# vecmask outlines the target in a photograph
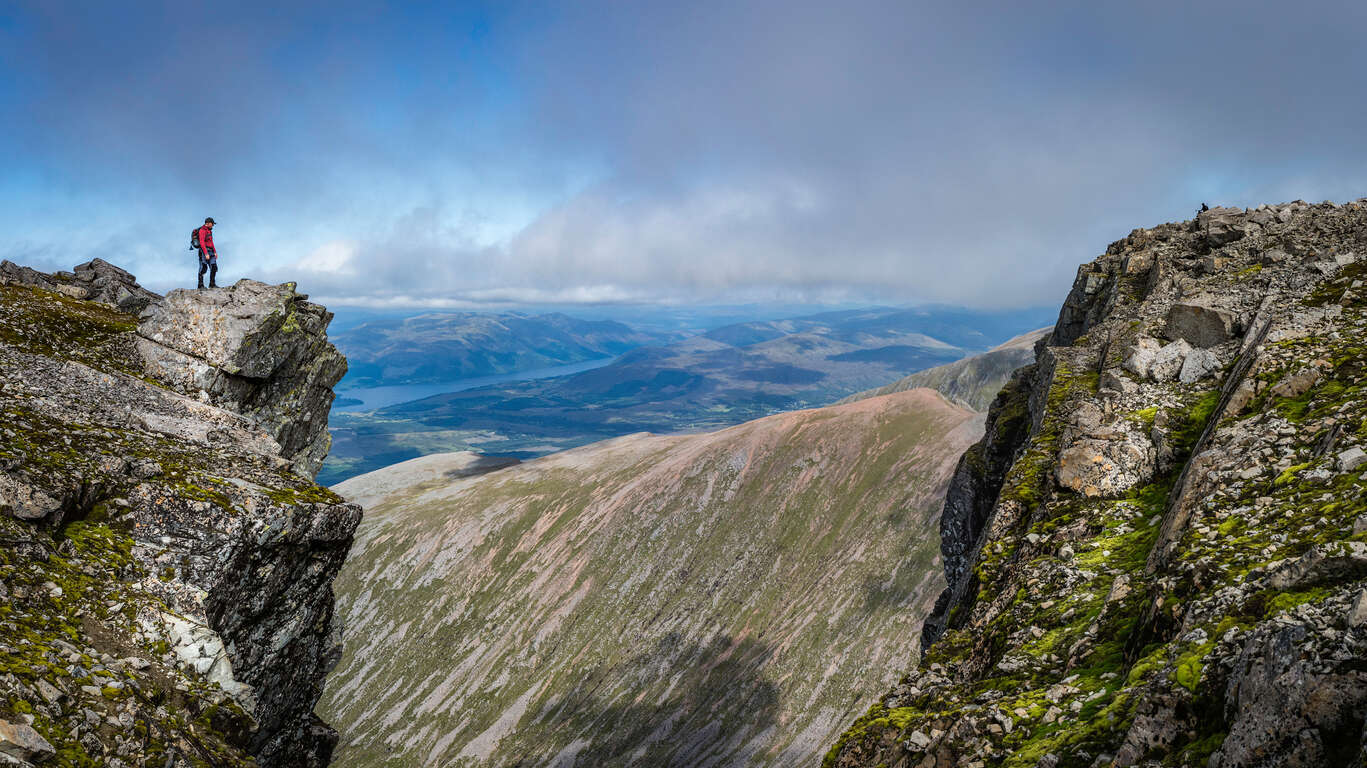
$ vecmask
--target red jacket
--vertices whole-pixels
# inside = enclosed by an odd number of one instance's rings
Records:
[[[212,229],[206,224],[199,229],[199,239],[201,252],[209,256],[216,256],[216,252],[213,241],[212,234]]]

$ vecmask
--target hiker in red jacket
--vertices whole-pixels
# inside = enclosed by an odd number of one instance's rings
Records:
[[[198,284],[199,291],[204,289],[204,275],[207,269],[210,275],[209,288],[217,288],[216,281],[216,274],[218,270],[216,259],[217,255],[212,236],[212,230],[215,224],[213,217],[208,217],[198,231],[198,257],[199,261]]]

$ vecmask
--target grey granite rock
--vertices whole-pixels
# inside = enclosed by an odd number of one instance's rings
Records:
[[[1253,220],[1246,220],[1243,209],[1229,207],[1215,207],[1198,215],[1197,223],[1209,243],[1216,246],[1228,244],[1244,237],[1248,229],[1257,225]]]
[[[325,336],[332,315],[297,292],[293,283],[274,286],[243,279],[231,287],[201,291],[175,290],[143,312],[139,328],[139,348],[149,374],[170,384],[179,391],[252,418],[279,442],[284,456],[296,462],[298,470],[311,476],[317,473],[331,443],[326,424],[336,382],[346,373],[346,361]]]
[[[1183,384],[1193,384],[1212,375],[1220,369],[1221,363],[1219,357],[1211,350],[1198,348],[1190,351],[1184,359],[1178,378]]]
[[[1227,342],[1243,330],[1235,311],[1223,306],[1221,301],[1211,296],[1200,296],[1189,299],[1185,299],[1173,305],[1169,312],[1164,334],[1171,340],[1184,340],[1197,348],[1207,348]]]
[[[53,747],[27,724],[0,720],[0,753],[16,758],[37,763],[50,759],[55,753]]]

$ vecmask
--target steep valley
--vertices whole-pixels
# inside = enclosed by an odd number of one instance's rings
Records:
[[[813,764],[842,726],[914,658],[920,622],[941,587],[935,527],[943,493],[958,455],[981,434],[982,417],[922,388],[830,408],[781,414],[713,433],[681,436],[630,435],[469,478],[469,453],[424,457],[348,480],[336,490],[368,508],[351,556],[337,583],[339,610],[349,633],[343,660],[329,681],[321,709],[344,733],[335,758],[340,766],[523,765],[787,766]]]

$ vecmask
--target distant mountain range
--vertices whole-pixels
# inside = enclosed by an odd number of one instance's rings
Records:
[[[367,510],[337,589],[339,614],[348,631],[343,659],[331,677],[319,711],[344,734],[333,759],[338,768],[370,766],[710,766],[768,768],[815,765],[845,722],[862,713],[915,656],[920,625],[941,586],[936,530],[940,501],[959,455],[981,433],[983,417],[923,388],[833,408],[785,413],[709,434],[622,437],[477,476],[479,458],[470,453],[427,456],[351,479],[336,489]]]
[[[429,453],[463,450],[528,458],[598,440],[641,431],[663,433],[717,429],[783,411],[827,405],[849,395],[898,380],[909,374],[986,350],[1052,319],[1044,311],[981,312],[952,308],[875,308],[819,314],[786,320],[732,324],[672,344],[635,348],[606,366],[564,377],[509,383],[439,395],[369,413],[334,413],[331,422],[335,444],[321,478],[331,484],[362,472]]]
[[[373,320],[333,335],[332,341],[348,358],[349,370],[344,387],[435,383],[557,366],[615,356],[640,346],[664,344],[683,338],[685,333],[640,330],[612,320],[582,320],[559,313],[535,315],[513,314],[464,313],[428,313],[412,317]]]
[[[1019,336],[984,353],[912,374],[888,385],[858,393],[841,400],[841,404],[918,388],[935,389],[954,402],[979,411],[986,411],[1013,370],[1034,362],[1034,344],[1050,333],[1051,327],[1036,330]]]

